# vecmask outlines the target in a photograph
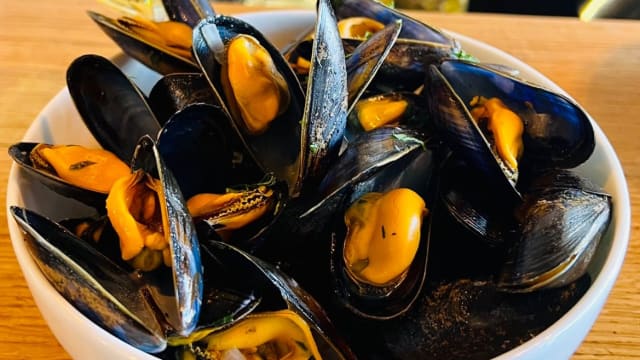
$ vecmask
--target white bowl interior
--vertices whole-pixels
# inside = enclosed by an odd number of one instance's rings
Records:
[[[630,226],[630,207],[627,186],[620,163],[610,143],[594,121],[596,137],[596,149],[591,159],[577,169],[612,195],[614,203],[613,220],[605,237],[599,246],[596,256],[589,269],[594,283],[580,301],[557,322],[540,334],[524,344],[498,357],[500,359],[513,359],[568,358],[580,344],[593,324],[605,301],[616,279],[623,261],[627,246]],[[152,359],[156,358],[129,346],[92,323],[62,298],[48,282],[29,255],[17,225],[7,211],[10,234],[14,251],[35,301],[51,330],[63,347],[74,359]],[[66,88],[55,96],[34,121],[24,136],[24,140],[63,144],[98,145],[79,118]],[[87,210],[84,206],[53,194],[41,185],[29,181],[14,164],[10,173],[7,191],[7,206],[18,205],[49,214],[55,213],[59,219],[81,214]],[[239,16],[255,26],[281,48],[313,26],[315,15],[308,11],[273,11],[243,14]],[[559,87],[528,65],[500,50],[468,37],[452,33],[460,42],[465,50],[483,61],[504,64],[520,70],[522,76],[556,91],[563,92]],[[148,92],[159,76],[136,62],[122,56],[115,60],[121,64],[127,74],[134,75],[143,90]]]

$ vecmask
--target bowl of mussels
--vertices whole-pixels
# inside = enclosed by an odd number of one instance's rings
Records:
[[[619,161],[605,135],[584,109],[547,78],[508,54],[470,38],[437,29],[371,0],[318,1],[316,11],[275,11],[227,16],[215,12],[208,2],[165,1],[161,20],[129,15],[112,17],[88,11],[98,27],[119,45],[124,54],[112,59],[93,53],[78,57],[67,67],[67,87],[50,101],[23,138],[8,149],[14,161],[8,185],[7,205],[12,244],[35,301],[56,338],[73,358],[82,359],[405,359],[568,358],[584,339],[606,300],[621,267],[629,237],[630,211],[627,187]]]

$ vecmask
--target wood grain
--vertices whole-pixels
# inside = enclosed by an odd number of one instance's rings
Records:
[[[591,23],[581,23],[577,19],[475,14],[455,15],[412,12],[414,16],[437,26],[470,36],[507,51],[535,68],[558,84],[586,108],[607,135],[621,160],[628,182],[633,210],[632,233],[624,267],[603,310],[589,334],[573,357],[579,360],[640,359],[640,283],[637,279],[640,269],[639,207],[640,203],[640,99],[640,22],[625,20],[602,20]],[[99,8],[98,3],[81,0],[60,0],[56,1],[0,1],[0,183],[6,184],[11,161],[6,154],[9,145],[20,140],[27,127],[45,105],[65,84],[65,71],[71,61],[82,54],[93,53],[109,56],[115,55],[119,50],[91,21],[85,12],[88,8]],[[14,256],[7,230],[5,207],[0,207],[0,330],[0,359],[70,359],[48,330],[33,301]],[[216,4],[221,13],[249,11],[244,6]],[[7,194],[1,193],[0,203],[5,203]]]

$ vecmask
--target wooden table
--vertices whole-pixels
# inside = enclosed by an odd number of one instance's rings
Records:
[[[575,19],[471,14],[453,15],[426,13],[410,13],[415,16],[434,25],[468,35],[509,52],[543,73],[574,97],[598,122],[612,143],[625,169],[634,209],[633,229],[629,249],[623,269],[603,311],[585,341],[576,352],[575,359],[623,359],[640,358],[640,282],[637,277],[640,273],[640,232],[636,231],[640,221],[640,149],[640,22],[609,20],[582,23]],[[6,154],[9,145],[20,140],[28,126],[40,110],[65,84],[65,71],[71,61],[82,54],[95,53],[110,57],[120,51],[91,21],[84,11],[90,7],[98,8],[98,4],[84,0],[58,0],[54,1],[0,1],[0,184],[6,184],[11,161]],[[0,208],[0,359],[66,359],[70,358],[51,334],[34,304],[11,248],[6,222],[5,206]],[[239,6],[221,4],[216,7],[222,14],[254,10]],[[1,193],[0,203],[5,204],[5,194]]]

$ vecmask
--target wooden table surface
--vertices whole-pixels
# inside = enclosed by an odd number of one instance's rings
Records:
[[[619,20],[600,20],[587,24],[568,18],[468,14],[452,15],[429,13],[410,13],[415,16],[434,25],[468,35],[504,50],[531,65],[567,91],[596,119],[613,145],[622,163],[629,186],[633,211],[632,234],[624,266],[604,309],[584,342],[574,355],[574,359],[640,359],[640,232],[636,231],[639,225],[640,190],[640,22]],[[71,61],[82,54],[93,53],[111,57],[120,51],[91,21],[85,12],[89,7],[100,8],[97,3],[84,0],[0,1],[0,184],[6,184],[11,162],[6,154],[8,146],[20,140],[31,122],[45,105],[65,84],[65,71]],[[68,355],[51,334],[33,301],[13,253],[7,228],[5,206],[0,208],[0,359],[69,359]],[[215,5],[219,12],[227,14],[251,10],[240,5]],[[0,193],[0,203],[5,203],[5,192]]]

